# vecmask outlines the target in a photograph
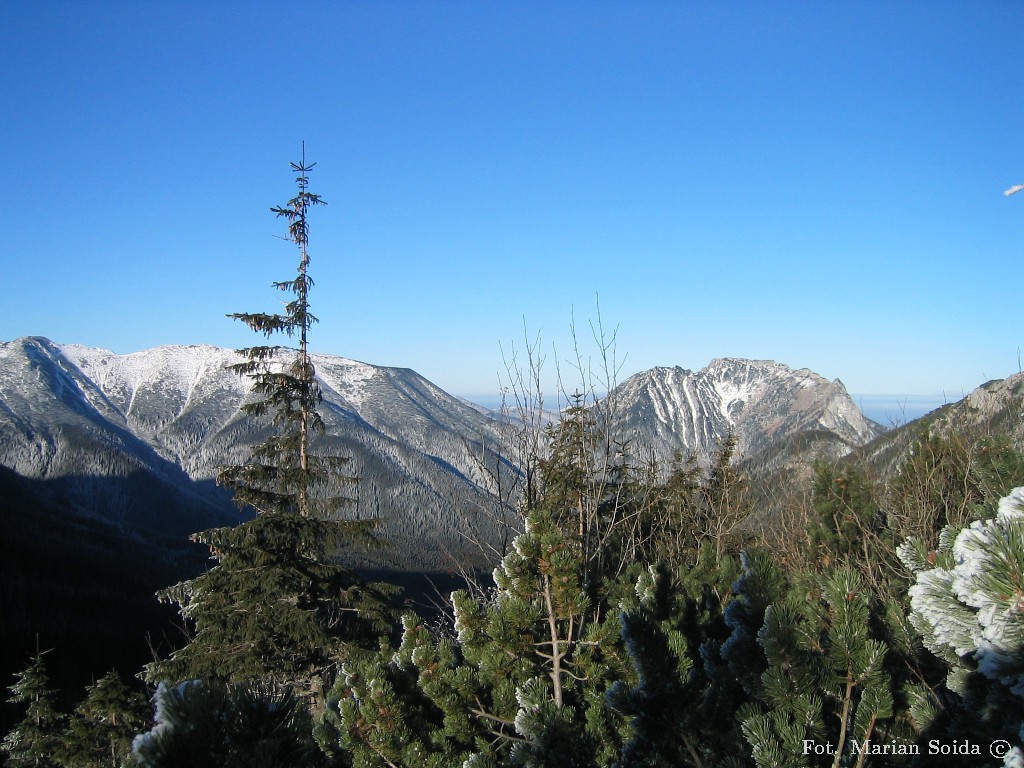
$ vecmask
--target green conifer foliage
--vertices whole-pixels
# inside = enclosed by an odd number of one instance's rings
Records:
[[[581,548],[581,553],[591,583],[620,563],[613,562],[619,532],[617,524],[621,521],[620,491],[623,468],[615,464],[591,409],[587,407],[584,396],[576,392],[558,424],[548,428],[549,456],[539,462],[540,476],[540,494],[536,506],[549,510],[558,525],[573,535]]]
[[[701,514],[700,506],[703,472],[695,455],[690,455],[684,460],[678,451],[671,462],[667,479],[658,486],[654,499],[643,518],[643,533],[645,541],[649,542],[645,548],[649,561],[660,563],[672,573],[682,573],[692,565],[696,557],[698,519]]]
[[[621,638],[635,674],[615,680],[607,694],[609,705],[628,720],[627,737],[616,766],[695,766],[722,765],[746,755],[742,736],[734,723],[735,710],[745,696],[733,673],[723,662],[719,649],[731,633],[725,619],[725,609],[732,601],[731,585],[738,576],[738,560],[727,555],[719,562],[715,546],[704,540],[695,554],[696,560],[673,571],[653,564],[640,574],[635,586],[637,604],[620,602]]]
[[[457,593],[453,601],[459,638],[467,662],[475,667],[488,694],[483,713],[515,724],[511,747],[512,765],[550,765],[561,755],[565,765],[585,765],[608,761],[608,740],[614,736],[603,696],[604,688],[624,667],[618,640],[617,622],[595,606],[584,582],[584,552],[580,540],[560,528],[549,515],[539,510],[528,517],[527,532],[516,540],[514,549],[495,572],[497,595],[488,606]],[[513,731],[500,727],[493,730],[509,738]]]
[[[737,532],[740,525],[751,512],[751,504],[749,490],[746,477],[732,465],[738,439],[731,432],[715,450],[701,489],[697,531],[699,544],[707,543],[714,548],[716,563],[722,563],[727,554],[736,554],[743,543]]]
[[[587,406],[584,396],[577,393],[557,424],[547,428],[548,445],[546,457],[538,462],[539,476],[534,496],[524,499],[524,515],[539,508],[552,517],[556,525],[579,543],[584,568],[583,581],[589,596],[597,603],[606,602],[608,594],[601,592],[614,582],[631,585],[642,568],[638,564],[680,554],[680,538],[693,539],[688,520],[683,520],[672,504],[675,497],[657,482],[658,470],[653,464],[639,466],[634,463],[629,442],[618,439],[602,421],[605,417],[597,403]]]
[[[854,570],[843,568],[793,589],[786,598],[767,607],[757,638],[768,664],[761,677],[759,702],[746,705],[738,713],[757,767],[825,765],[863,765],[867,755],[864,745],[889,743],[896,737],[889,727],[894,717],[894,683],[886,668],[886,644],[871,636],[871,600],[862,580]],[[804,748],[806,740],[829,747],[827,753],[817,754]]]
[[[354,764],[362,766],[607,766],[613,762],[621,746],[625,723],[606,702],[604,693],[614,680],[628,677],[631,671],[620,643],[616,610],[597,609],[583,583],[583,549],[577,536],[558,527],[551,515],[537,510],[528,516],[527,531],[515,540],[514,547],[494,573],[497,589],[489,598],[475,597],[463,590],[452,594],[455,636],[431,633],[411,617],[407,618],[400,651],[374,665],[359,661],[345,665],[344,674],[332,694],[327,720],[337,742],[354,756]]]
[[[859,558],[866,562],[871,559],[872,534],[877,533],[879,513],[873,487],[863,472],[851,465],[839,469],[831,463],[819,461],[814,466],[813,497],[815,518],[809,531],[812,545],[814,549],[813,556],[827,568]]]
[[[367,585],[337,559],[340,546],[368,536],[368,523],[344,517],[349,500],[336,489],[353,479],[339,475],[346,459],[317,453],[314,438],[325,429],[317,410],[321,395],[308,345],[308,332],[316,319],[309,310],[310,273],[308,210],[324,202],[308,190],[308,174],[314,166],[303,161],[293,165],[299,193],[283,207],[270,209],[288,222],[289,239],[301,253],[296,277],[273,286],[293,296],[281,314],[245,313],[231,315],[267,337],[279,334],[298,339],[298,347],[258,346],[239,351],[247,360],[233,367],[237,373],[251,377],[256,398],[242,407],[252,416],[269,417],[274,433],[255,449],[248,463],[224,469],[217,480],[234,491],[236,502],[255,511],[255,518],[234,528],[212,529],[193,537],[208,546],[217,564],[204,574],[163,591],[160,599],[179,604],[182,616],[195,626],[194,638],[168,660],[149,665],[146,675],[151,682],[190,680],[260,681],[277,686],[292,686],[315,705],[331,682],[340,661],[362,646],[376,645],[376,636],[392,626],[386,599],[391,590],[383,585]]]
[[[611,708],[629,718],[629,735],[623,746],[617,766],[666,766],[702,765],[700,746],[694,738],[694,725],[700,714],[700,681],[693,675],[696,652],[683,624],[688,613],[684,595],[670,588],[668,575],[651,566],[638,580],[636,589],[640,604],[620,614],[621,631],[625,649],[636,672],[636,682],[632,686],[622,679],[615,681],[608,690],[607,699]]]
[[[789,585],[785,576],[767,553],[756,551],[746,551],[741,555],[742,571],[733,588],[733,596],[724,609],[724,619],[730,634],[720,645],[709,644],[705,651],[706,662],[714,685],[720,685],[722,680],[736,683],[743,691],[741,698],[759,698],[763,696],[762,675],[766,668],[766,661],[758,643],[758,633],[763,625],[768,606],[784,598]],[[730,698],[723,691],[722,698]]]
[[[678,453],[673,459],[667,479],[653,489],[654,502],[642,511],[650,517],[644,551],[647,562],[664,564],[674,574],[683,574],[696,565],[698,560],[711,561],[712,569],[707,575],[715,582],[714,571],[721,565],[729,568],[727,562],[737,556],[743,543],[740,527],[752,510],[748,481],[744,474],[732,465],[736,444],[736,437],[729,434],[716,449],[706,470],[700,467],[694,455],[684,459]]]
[[[409,768],[460,765],[472,755],[477,732],[466,704],[469,699],[461,689],[451,687],[455,667],[461,660],[449,639],[436,638],[414,614],[408,614],[403,619],[403,636],[399,651],[384,647],[376,658],[352,659],[344,665],[343,672],[328,701],[328,705],[317,731],[318,740],[326,754],[339,760],[347,760],[356,768],[376,768],[382,766]]]
[[[116,671],[111,671],[88,689],[86,698],[76,709],[62,738],[61,761],[64,768],[119,768],[130,755],[133,738],[144,729],[149,721],[151,713],[148,703],[142,694],[129,688]]]
[[[840,566],[854,568],[874,594],[885,596],[888,601],[904,601],[907,585],[906,573],[895,554],[898,538],[889,526],[889,517],[876,500],[883,494],[866,469],[853,464],[846,464],[840,467],[825,461],[815,463],[813,483],[813,515],[808,527],[810,549],[807,554],[810,568],[820,572],[827,572]]]
[[[58,757],[61,741],[60,735],[64,717],[54,707],[55,692],[49,688],[49,679],[43,659],[43,653],[37,653],[25,669],[18,673],[16,682],[8,688],[13,695],[7,701],[27,707],[25,717],[3,738],[2,749],[7,756],[6,765],[12,768],[51,768],[59,765]]]

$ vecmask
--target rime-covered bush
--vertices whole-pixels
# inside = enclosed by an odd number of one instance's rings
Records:
[[[985,737],[1005,739],[1019,745],[1024,739],[1024,488],[1017,488],[1000,501],[995,519],[978,521],[960,530],[950,526],[942,531],[937,550],[929,551],[921,541],[911,538],[899,547],[899,557],[915,573],[916,581],[909,591],[911,606],[910,621],[921,634],[926,647],[950,665],[947,688],[961,697],[964,712],[974,717],[970,727]],[[1023,758],[1018,747],[1007,758],[1006,765],[1018,765]]]

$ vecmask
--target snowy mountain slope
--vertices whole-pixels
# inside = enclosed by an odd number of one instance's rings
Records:
[[[831,382],[807,369],[796,370],[775,362],[726,358],[716,359],[697,373],[677,367],[659,367],[637,374],[613,390],[607,398],[607,412],[618,431],[649,451],[664,464],[678,451],[705,459],[730,432],[737,438],[737,458],[757,461],[799,435],[826,435],[827,451],[840,455],[877,437],[884,430],[863,416],[839,380]]]
[[[127,355],[118,355],[73,345],[57,345],[58,349],[102,391],[134,433],[147,438],[158,449],[183,466],[194,479],[214,478],[221,450],[204,451],[206,441],[217,442],[219,434],[240,419],[239,408],[248,396],[249,382],[227,368],[243,359],[233,351],[207,346],[161,347]],[[441,450],[441,457],[466,474],[475,471],[471,462],[445,438],[450,431],[468,440],[494,432],[494,422],[408,369],[383,368],[331,355],[312,355],[324,396],[322,411],[326,422],[341,431],[364,430],[428,453]]]
[[[145,475],[174,488],[177,495],[199,493],[203,504],[215,504],[214,524],[235,512],[212,483],[220,466],[244,461],[251,447],[267,434],[267,426],[244,415],[238,409],[249,395],[247,382],[226,368],[241,359],[235,352],[208,346],[162,347],[126,355],[33,337],[0,345],[0,462],[26,477],[37,478]],[[383,518],[383,534],[400,550],[382,557],[416,567],[439,568],[442,551],[464,548],[460,530],[461,504],[482,504],[486,477],[479,465],[480,441],[495,442],[495,424],[474,408],[449,395],[408,369],[381,368],[333,356],[313,356],[324,393],[322,413],[328,428],[323,450],[352,457],[351,473],[361,479],[353,514]],[[94,502],[96,513],[127,520],[115,498]]]
[[[132,430],[120,407],[53,343],[41,338],[28,338],[0,345],[0,463],[25,477],[58,480],[54,487],[87,516],[99,517],[137,531],[186,534],[197,525],[235,521],[238,515],[224,504],[224,496],[206,485],[196,483],[152,443]],[[120,479],[112,486],[109,480]]]

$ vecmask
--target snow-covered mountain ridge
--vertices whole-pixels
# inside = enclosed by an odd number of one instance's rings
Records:
[[[0,344],[0,463],[31,479],[61,479],[86,513],[115,518],[130,526],[192,531],[238,515],[212,481],[220,467],[245,461],[252,446],[265,438],[268,428],[240,411],[249,394],[249,382],[228,368],[243,359],[234,351],[205,345],[160,347],[124,355],[74,344],[58,344],[38,336]],[[351,474],[360,478],[356,514],[382,518],[385,534],[398,547],[403,565],[436,568],[440,552],[461,547],[471,510],[495,504],[488,496],[495,470],[515,472],[501,452],[502,427],[488,411],[450,395],[409,369],[380,367],[332,355],[313,355],[324,398],[321,411],[327,427],[324,450],[352,457]],[[738,438],[738,458],[783,455],[800,436],[814,435],[816,455],[838,456],[876,436],[882,429],[862,416],[839,381],[830,382],[806,369],[795,370],[775,362],[720,358],[697,373],[677,367],[654,368],[631,377],[608,395],[601,412],[610,414],[612,429],[667,465],[676,451],[706,458],[730,432]],[[132,478],[133,490],[109,481]]]
[[[607,410],[614,425],[665,462],[677,451],[705,457],[730,433],[737,438],[737,457],[751,458],[776,448],[800,434],[812,432],[827,436],[829,447],[825,454],[840,455],[871,440],[884,431],[881,426],[864,417],[839,380],[829,381],[807,369],[794,369],[774,361],[718,358],[697,372],[677,367],[658,367],[636,374],[614,389],[608,398]]]
[[[162,528],[186,506],[207,510],[171,527],[197,530],[237,513],[212,481],[220,467],[246,460],[251,446],[265,438],[268,429],[239,410],[249,396],[249,382],[227,368],[243,359],[236,352],[209,346],[165,346],[125,355],[73,344],[58,344],[38,336],[0,344],[0,463],[28,478],[93,478],[79,500],[88,513],[124,519],[126,525]],[[439,389],[409,369],[378,367],[336,356],[313,355],[323,393],[322,415],[327,426],[324,451],[352,457],[352,474],[361,478],[356,514],[382,518],[386,536],[422,557],[416,565],[437,567],[442,549],[460,546],[460,504],[480,503],[489,478],[480,461],[497,460],[486,446],[496,443],[497,425],[483,413]],[[144,478],[148,489],[146,504],[130,498],[98,499],[93,480],[100,478]],[[158,512],[165,499],[176,500],[165,513]]]
[[[250,381],[233,373],[229,367],[244,360],[236,351],[207,345],[163,346],[124,355],[73,344],[56,344],[43,339],[31,339],[24,348],[48,349],[67,376],[67,385],[100,414],[127,428],[186,467],[194,478],[213,477],[216,467],[194,465],[187,454],[194,454],[196,441],[209,440],[239,417],[239,407],[249,396]],[[421,449],[425,424],[471,431],[489,431],[493,425],[478,411],[446,393],[411,370],[379,367],[337,356],[313,354],[313,360],[324,396],[326,418],[358,423],[387,437],[417,444]],[[0,346],[0,363],[10,344]],[[397,424],[396,414],[408,417]]]

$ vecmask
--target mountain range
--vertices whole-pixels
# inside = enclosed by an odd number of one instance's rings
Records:
[[[191,532],[239,522],[246,515],[214,481],[219,467],[242,462],[269,433],[268,424],[245,415],[240,408],[251,396],[248,383],[227,368],[241,359],[236,352],[209,346],[166,346],[125,355],[33,336],[0,344],[0,596],[1,671],[17,669],[36,643],[58,648],[50,663],[79,671],[147,661],[152,647],[167,647],[159,633],[175,634],[173,611],[155,604],[153,591],[206,568],[206,552],[187,541]],[[523,424],[450,395],[411,370],[375,366],[331,355],[313,356],[324,398],[321,410],[327,429],[324,452],[351,457],[350,473],[358,478],[351,515],[381,520],[381,549],[345,552],[346,561],[368,573],[411,585],[413,574],[426,574],[440,592],[450,585],[453,568],[487,569],[495,560],[487,545],[510,533],[498,521],[516,518],[514,489],[521,473],[508,446]],[[841,383],[774,362],[721,358],[697,373],[677,367],[654,368],[629,378],[603,398],[597,409],[621,444],[632,446],[634,460],[654,459],[666,467],[676,455],[705,459],[730,434],[737,439],[737,461],[760,478],[785,478],[819,458],[864,457],[889,472],[920,430],[998,429],[1024,445],[1024,374],[984,385],[969,396],[900,428],[887,431],[860,412]],[[131,654],[123,646],[132,637],[140,638]]]
[[[101,520],[138,538],[183,537],[206,527],[238,523],[242,514],[213,482],[220,466],[243,462],[270,428],[239,410],[250,396],[248,383],[228,368],[242,358],[234,351],[210,346],[165,346],[126,355],[29,336],[0,345],[0,464],[41,484],[51,500],[58,498],[82,517]],[[499,534],[490,522],[510,500],[496,492],[513,485],[518,470],[502,446],[509,424],[494,413],[452,396],[409,369],[379,367],[331,355],[313,355],[323,395],[324,451],[351,457],[350,473],[360,479],[352,515],[380,520],[385,549],[371,554],[351,553],[356,563],[391,570],[438,571],[469,562],[480,565],[479,539]],[[775,362],[723,358],[696,373],[680,368],[656,368],[636,374],[610,392],[601,405],[613,431],[665,467],[675,454],[707,457],[729,433],[737,438],[737,457],[748,462],[782,462],[840,456],[882,434],[883,429],[863,416],[838,380],[831,382],[806,369],[796,370]]]
[[[269,425],[245,416],[239,408],[249,398],[248,383],[226,367],[242,359],[234,351],[208,346],[166,346],[126,355],[32,337],[0,345],[0,463],[22,476],[52,482],[82,515],[101,518],[142,535],[187,535],[208,526],[237,523],[241,514],[214,482],[219,466],[244,462],[252,446],[267,437]],[[382,536],[396,546],[374,555],[376,565],[433,571],[446,565],[445,558],[467,549],[461,533],[461,510],[487,503],[488,466],[509,472],[497,453],[498,425],[485,411],[447,394],[409,369],[377,367],[334,356],[313,356],[324,397],[321,412],[327,427],[322,450],[351,458],[350,474],[360,479],[351,515],[383,520]]]

